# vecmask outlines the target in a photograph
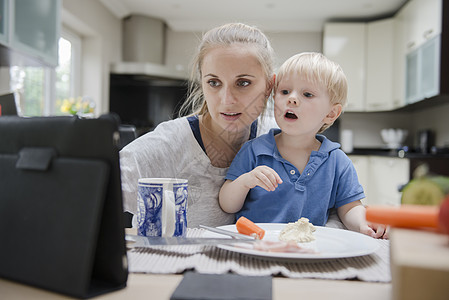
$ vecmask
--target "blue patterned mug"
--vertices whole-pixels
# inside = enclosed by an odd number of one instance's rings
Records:
[[[138,235],[145,236],[161,236],[165,237],[174,236],[185,236],[187,225],[186,211],[188,192],[188,180],[184,179],[170,178],[142,178],[138,180],[138,204],[137,211]]]

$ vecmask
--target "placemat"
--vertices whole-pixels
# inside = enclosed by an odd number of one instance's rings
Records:
[[[258,276],[277,275],[294,278],[347,279],[355,279],[372,282],[391,282],[389,247],[389,240],[377,240],[380,246],[376,252],[370,255],[357,257],[332,259],[316,261],[312,260],[284,261],[270,260],[225,250],[212,246],[179,246],[130,249],[128,252],[129,272],[134,273],[147,273],[178,274],[188,270],[194,270],[200,273],[215,274],[222,274],[230,272],[242,275]],[[187,237],[199,237],[204,233],[204,229],[188,229]]]

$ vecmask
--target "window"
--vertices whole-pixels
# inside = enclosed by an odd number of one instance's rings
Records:
[[[55,114],[61,113],[61,106],[64,99],[68,99],[75,96],[72,91],[73,87],[71,83],[73,77],[71,73],[72,62],[71,58],[72,50],[72,46],[70,41],[62,37],[59,40],[59,55],[58,59],[59,61],[58,66],[55,71],[55,101]]]
[[[16,98],[16,103],[18,103],[18,111],[19,115],[28,116],[36,116],[43,115],[44,110],[45,88],[44,88],[46,68],[34,67],[28,67],[12,66],[10,70],[11,84],[11,89],[14,93]]]
[[[19,104],[18,110],[20,115],[27,116],[59,115],[68,113],[63,109],[61,110],[64,99],[73,99],[80,94],[80,77],[81,43],[80,37],[66,29],[63,28],[59,42],[59,60],[58,65],[55,69],[46,67],[32,67],[14,66],[10,68],[11,86],[11,90],[14,92]]]

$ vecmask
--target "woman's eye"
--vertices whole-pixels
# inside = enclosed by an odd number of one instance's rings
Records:
[[[287,90],[281,90],[281,94],[286,95],[290,94],[289,93],[289,91]]]
[[[209,80],[207,83],[212,87],[216,87],[220,86],[220,85],[219,81],[213,80]]]
[[[237,82],[237,85],[240,87],[245,87],[250,85],[251,83],[250,81],[246,80],[241,80]]]
[[[313,97],[313,94],[312,94],[308,92],[304,92],[303,94],[306,98],[310,98]]]

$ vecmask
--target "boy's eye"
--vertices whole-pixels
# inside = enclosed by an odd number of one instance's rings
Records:
[[[220,85],[219,81],[215,80],[209,80],[207,83],[212,87],[216,87],[220,86]]]
[[[289,91],[287,90],[281,90],[281,94],[286,95],[290,94],[289,93]]]
[[[308,92],[304,92],[303,95],[308,98],[313,97],[313,94],[312,94]]]
[[[245,87],[250,85],[251,83],[250,81],[246,80],[240,80],[238,81],[237,82],[237,86],[241,87]]]

